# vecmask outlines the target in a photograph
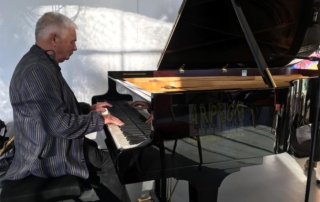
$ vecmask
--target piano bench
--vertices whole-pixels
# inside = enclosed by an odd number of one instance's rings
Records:
[[[23,179],[17,180],[8,180],[1,182],[2,192],[1,190],[0,201],[4,202],[55,202],[63,200],[67,200],[71,199],[76,200],[80,197],[81,193],[81,188],[80,183],[78,177],[70,175],[67,175],[55,178],[42,178],[31,175]]]

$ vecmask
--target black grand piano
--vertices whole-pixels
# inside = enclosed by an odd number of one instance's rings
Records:
[[[155,201],[167,201],[166,188],[166,178],[172,178],[189,181],[189,201],[217,201],[218,189],[224,178],[243,167],[262,164],[265,156],[289,151],[291,137],[301,121],[310,122],[307,107],[310,112],[311,93],[317,85],[317,71],[296,69],[290,69],[288,63],[292,61],[294,55],[306,56],[318,49],[318,42],[307,37],[316,38],[318,18],[317,19],[318,3],[312,0],[184,0],[168,40],[160,59],[157,71],[109,71],[108,93],[94,96],[91,102],[108,101],[114,105],[108,112],[125,121],[125,127],[119,127],[111,125],[105,126],[106,142],[120,181],[124,184],[155,180],[155,190],[151,193]],[[151,125],[144,124],[145,115],[129,105],[132,100],[142,100],[150,103],[154,119]]]

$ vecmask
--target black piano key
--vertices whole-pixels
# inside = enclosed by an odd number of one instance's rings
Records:
[[[130,143],[128,144],[138,144],[142,142],[137,140],[132,140],[128,142]]]
[[[145,138],[145,135],[141,133],[131,133],[127,132],[123,134],[125,135],[123,136],[130,137],[134,137],[132,136],[136,137],[139,137],[144,136]]]
[[[109,112],[114,116],[118,118],[125,123],[125,125],[120,127],[119,127],[126,139],[128,140],[129,144],[137,144],[142,142],[147,139],[147,135],[149,134],[151,130],[151,126],[150,125],[145,123],[146,119],[143,115],[142,115],[134,108],[130,106],[127,102],[122,102],[124,101],[118,102],[119,101],[115,102],[112,102],[113,107],[112,108],[108,108]]]
[[[140,142],[146,139],[146,137],[127,137],[127,139],[129,142],[132,141],[140,141]]]

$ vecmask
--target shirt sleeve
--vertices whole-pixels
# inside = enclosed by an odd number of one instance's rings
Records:
[[[81,111],[81,114],[88,114],[90,111],[90,105],[88,103],[80,102],[79,103]]]
[[[75,109],[69,109],[72,108],[76,108],[76,102],[71,95],[65,95],[66,89],[62,89],[61,81],[58,75],[42,67],[38,67],[32,69],[26,77],[23,87],[26,88],[22,91],[24,100],[23,104],[28,108],[28,110],[37,123],[40,124],[47,134],[62,138],[71,139],[81,137],[92,132],[94,132],[102,130],[104,125],[104,120],[102,115],[96,111],[92,111],[87,114],[81,115],[75,113]],[[69,94],[72,93],[71,89]],[[64,100],[68,99],[68,101]]]

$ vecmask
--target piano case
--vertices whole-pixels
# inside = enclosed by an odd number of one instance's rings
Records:
[[[136,125],[141,129],[127,130],[112,127],[108,125],[104,129],[107,137],[106,142],[120,181],[124,184],[155,180],[154,196],[162,202],[168,200],[166,179],[171,178],[189,181],[189,201],[197,202],[218,201],[218,190],[224,178],[244,167],[262,164],[264,156],[278,154],[289,151],[291,137],[299,126],[293,124],[293,116],[300,120],[305,116],[307,101],[310,100],[310,106],[316,106],[311,92],[318,92],[316,79],[317,71],[290,69],[288,64],[297,56],[307,56],[319,48],[318,41],[310,40],[316,38],[318,19],[313,18],[319,9],[315,0],[184,0],[159,61],[157,70],[145,71],[108,71],[108,93],[92,97],[92,103],[105,100],[111,102],[114,106],[111,114],[118,112],[124,114],[130,112],[130,106],[126,106],[124,101],[142,100],[150,102],[154,117],[152,126],[141,132],[136,132],[145,127],[135,124],[140,115],[126,116],[126,126]],[[142,136],[144,140],[140,143],[121,141],[129,139],[132,135]],[[275,116],[275,105],[281,106]],[[163,106],[169,101],[169,107]]]

